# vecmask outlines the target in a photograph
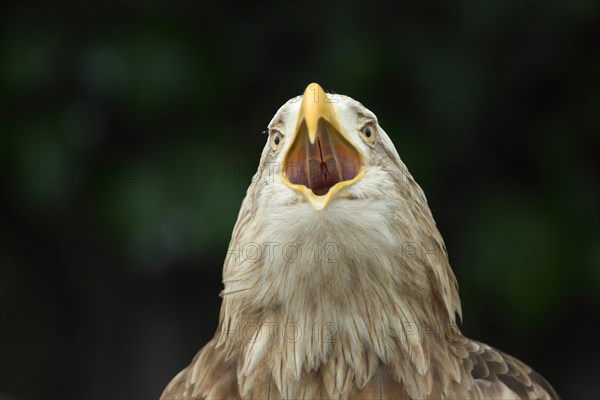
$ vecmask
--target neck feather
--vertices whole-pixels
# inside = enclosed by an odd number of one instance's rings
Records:
[[[420,379],[412,379],[415,394],[427,393],[432,384],[430,365],[436,357],[451,357],[446,349],[448,338],[460,334],[455,324],[455,313],[461,314],[455,278],[450,268],[444,245],[420,189],[415,183],[413,205],[411,210],[389,213],[390,201],[370,202],[367,208],[362,201],[333,202],[324,212],[315,213],[306,203],[279,209],[263,210],[252,206],[252,198],[246,198],[233,235],[224,269],[224,289],[218,341],[229,357],[237,357],[238,381],[242,395],[250,393],[260,374],[264,374],[263,366],[272,366],[271,374],[281,393],[292,398],[305,374],[318,373],[332,396],[342,392],[347,384],[364,385],[381,365],[390,366],[400,381],[416,374]],[[340,377],[340,368],[351,372],[350,380],[327,379],[328,371],[336,371],[334,377]],[[295,215],[297,219],[290,225],[289,215]]]

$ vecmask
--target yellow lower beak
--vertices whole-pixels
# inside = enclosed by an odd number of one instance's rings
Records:
[[[352,143],[340,126],[334,106],[333,100],[328,97],[320,85],[313,83],[306,88],[303,96],[295,132],[292,138],[292,142],[285,156],[283,166],[283,179],[287,186],[302,193],[315,210],[323,210],[345,188],[357,182],[364,174],[364,163],[361,153]]]

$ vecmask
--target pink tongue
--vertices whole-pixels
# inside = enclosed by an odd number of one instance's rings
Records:
[[[328,135],[322,135],[312,144],[308,144],[308,165],[309,175],[308,179],[309,187],[316,195],[323,195],[327,193],[329,189],[341,180],[339,173],[339,168],[336,162],[329,140]]]
[[[309,159],[309,186],[315,195],[323,195],[327,193],[330,188],[340,181],[340,179],[335,159],[331,158],[326,162],[320,162],[315,159]]]

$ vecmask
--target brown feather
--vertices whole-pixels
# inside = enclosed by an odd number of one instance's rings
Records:
[[[165,388],[161,399],[417,399],[461,399],[474,398],[557,399],[557,394],[543,378],[523,363],[488,346],[462,336],[455,319],[461,312],[456,280],[449,263],[445,246],[422,191],[402,162],[389,138],[377,123],[376,117],[359,103],[340,95],[335,101],[340,124],[353,134],[348,137],[364,156],[365,172],[360,181],[345,189],[345,198],[336,199],[323,211],[316,211],[300,196],[283,184],[281,164],[286,144],[279,151],[267,144],[238,216],[223,269],[224,290],[219,325],[215,336]],[[240,255],[239,247],[248,244],[263,246],[268,243],[283,247],[288,244],[321,246],[330,243],[334,245],[335,257],[318,257],[306,247],[295,261],[279,253],[254,259]],[[277,113],[269,126],[293,137],[299,105],[297,97],[289,101]],[[361,142],[357,131],[368,122],[378,134],[371,146]]]

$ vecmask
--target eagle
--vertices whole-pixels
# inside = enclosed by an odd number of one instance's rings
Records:
[[[449,264],[446,248],[423,192],[405,166],[388,135],[379,124],[376,115],[351,97],[328,93],[317,83],[309,84],[302,95],[291,99],[281,106],[268,125],[268,139],[238,216],[224,263],[222,301],[219,324],[214,337],[166,387],[160,399],[544,399],[555,399],[559,396],[542,376],[519,360],[488,345],[463,336],[456,320],[462,318],[456,278]]]

